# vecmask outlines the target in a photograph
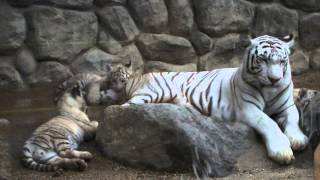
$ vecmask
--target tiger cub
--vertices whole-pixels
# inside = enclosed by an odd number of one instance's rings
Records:
[[[121,100],[122,96],[122,92],[129,78],[133,73],[132,69],[131,64],[127,64],[123,65],[122,64],[118,64],[112,68],[109,64],[109,72],[107,75],[103,76],[93,73],[80,73],[65,81],[59,85],[55,95],[58,97],[71,87],[78,83],[80,83],[84,89],[86,93],[85,98],[89,105],[96,105],[101,104],[105,105],[114,104]]]
[[[63,169],[84,170],[88,167],[86,161],[92,159],[92,153],[85,151],[80,151],[76,150],[82,141],[92,139],[95,135],[98,125],[98,121],[91,121],[86,114],[86,105],[81,87],[81,85],[75,85],[70,91],[65,93],[59,100],[57,104],[58,110],[58,115],[52,118],[52,119],[38,127],[33,133],[31,137],[25,142],[22,153],[22,164],[28,168],[39,171],[55,171],[56,175],[60,175]]]

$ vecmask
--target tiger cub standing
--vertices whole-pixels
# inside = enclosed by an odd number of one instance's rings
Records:
[[[293,44],[294,40],[292,35],[284,37],[283,40],[271,36],[265,35],[251,40],[251,44],[247,49],[242,63],[239,68],[228,68],[197,72],[173,72],[149,73],[142,76],[130,79],[126,86],[126,93],[129,100],[122,106],[127,106],[133,104],[171,102],[184,105],[189,104],[205,115],[214,116],[225,121],[235,120],[242,121],[256,130],[264,139],[268,155],[272,159],[283,164],[290,164],[294,159],[293,150],[299,150],[304,149],[308,141],[308,139],[301,130],[298,125],[299,117],[298,111],[293,100],[293,85],[291,77],[291,69],[289,61],[290,48]]]
[[[92,139],[95,135],[98,125],[98,121],[91,121],[86,114],[86,103],[83,96],[82,90],[80,85],[75,85],[70,91],[65,93],[59,100],[57,104],[58,110],[58,115],[52,118],[52,119],[38,127],[33,133],[31,137],[25,142],[22,153],[22,164],[28,168],[39,171],[55,171],[57,175],[61,174],[63,169],[84,170],[88,167],[86,161],[92,159],[92,153],[85,151],[80,151],[76,150],[82,141]]]
[[[78,83],[80,83],[86,93],[85,97],[86,101],[89,105],[96,105],[101,104],[105,105],[116,104],[123,101],[124,93],[125,86],[129,77],[131,77],[133,73],[131,63],[129,64],[118,64],[114,66],[108,65],[109,71],[107,75],[103,76],[93,73],[80,73],[65,81],[59,85],[56,92],[56,96],[58,97],[66,91],[71,87]]]

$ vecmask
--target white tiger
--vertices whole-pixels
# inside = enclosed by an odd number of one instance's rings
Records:
[[[289,61],[290,48],[293,44],[293,35],[287,36],[282,40],[268,35],[264,35],[251,40],[251,44],[246,51],[242,65],[238,68],[234,68],[218,69],[210,71],[194,72],[173,72],[151,73],[130,79],[126,87],[127,102],[123,106],[135,104],[169,102],[186,105],[190,104],[199,111],[209,116],[215,116],[223,120],[238,120],[243,121],[252,127],[261,134],[266,144],[268,156],[272,159],[283,164],[290,164],[294,159],[293,150],[301,150],[306,146],[308,139],[302,132],[298,125],[299,115],[296,107],[294,104],[292,92],[293,86]]]

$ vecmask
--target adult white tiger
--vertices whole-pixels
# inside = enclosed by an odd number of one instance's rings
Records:
[[[294,158],[292,150],[301,150],[306,146],[308,139],[301,131],[298,125],[299,115],[296,107],[294,103],[292,94],[293,86],[291,78],[291,70],[289,62],[290,47],[293,45],[293,35],[287,36],[282,40],[271,36],[264,35],[251,40],[251,44],[247,49],[242,65],[238,68],[233,68],[219,69],[211,71],[193,72],[174,72],[152,73],[130,79],[126,87],[126,92],[128,100],[124,105],[148,103],[171,102],[179,104],[190,104],[204,114],[209,115],[216,116],[224,120],[242,120],[260,133],[265,141],[269,157],[280,163],[287,164],[291,162]],[[284,130],[283,134],[280,128]]]

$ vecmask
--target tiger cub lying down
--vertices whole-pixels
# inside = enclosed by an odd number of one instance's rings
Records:
[[[65,93],[59,100],[57,104],[58,111],[58,115],[54,117],[47,122],[38,127],[33,133],[31,137],[25,142],[22,153],[22,164],[28,168],[39,171],[55,171],[57,176],[62,173],[62,169],[84,170],[88,167],[86,161],[92,159],[92,153],[85,151],[80,151],[76,150],[82,141],[94,138],[98,125],[98,121],[91,121],[85,113],[86,107],[86,103],[83,96],[82,90],[80,85],[75,85],[70,91]]]
[[[127,102],[122,105],[127,107],[131,104],[158,103],[169,102],[185,105],[189,104],[205,115],[218,117],[220,119],[228,121],[233,120],[242,121],[256,130],[264,139],[268,155],[272,159],[283,164],[290,164],[294,159],[293,150],[300,150],[304,149],[308,141],[308,139],[298,126],[299,114],[293,100],[293,85],[291,77],[291,69],[289,61],[290,48],[293,44],[293,36],[284,37],[282,40],[268,35],[264,35],[251,40],[251,44],[247,49],[240,68],[232,68],[218,69],[210,71],[192,72],[173,72],[149,73],[142,76],[129,79],[126,88]]]
[[[108,66],[109,71],[108,75],[104,76],[99,75],[94,73],[80,73],[65,81],[59,85],[56,92],[56,96],[58,97],[66,91],[71,87],[78,83],[80,83],[86,93],[85,98],[86,102],[90,105],[95,105],[102,104],[104,105],[117,104],[120,102],[124,101],[124,88],[129,78],[133,73],[131,63],[129,64],[118,64],[114,66]]]

